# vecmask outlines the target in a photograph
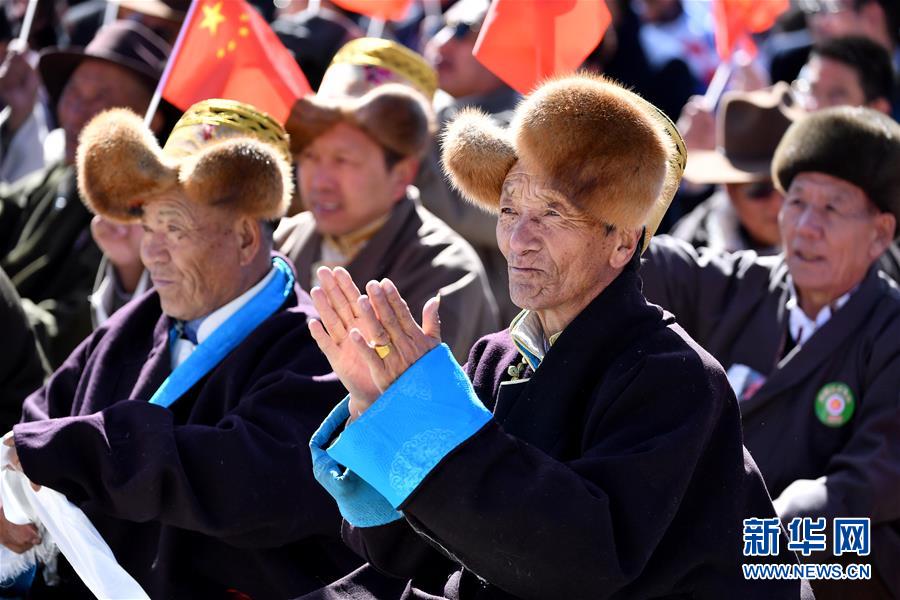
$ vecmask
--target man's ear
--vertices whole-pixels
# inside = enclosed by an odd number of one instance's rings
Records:
[[[399,161],[392,167],[390,172],[392,196],[399,199],[405,196],[407,187],[413,183],[418,172],[419,166],[419,160],[415,157],[407,157]]]
[[[611,267],[618,270],[624,268],[629,262],[633,256],[640,241],[642,230],[633,230],[617,228],[609,235],[613,240],[614,247],[609,259],[609,263]]]
[[[263,243],[262,236],[262,226],[259,220],[244,216],[240,216],[236,222],[234,232],[238,239],[238,247],[241,267],[246,266],[252,262],[259,252]]]
[[[872,260],[876,260],[885,252],[892,242],[896,234],[897,223],[894,214],[883,212],[877,215],[874,222],[875,228],[875,236],[872,241],[869,254]]]

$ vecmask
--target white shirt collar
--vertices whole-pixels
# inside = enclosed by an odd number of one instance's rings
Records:
[[[537,313],[529,310],[524,310],[515,317],[510,326],[510,334],[520,353],[529,363],[534,371],[543,360],[546,353],[558,337],[559,333],[552,335],[548,341]]]
[[[800,308],[796,289],[791,281],[789,281],[789,297],[786,306],[789,312],[789,330],[791,337],[797,345],[802,345],[820,328],[828,322],[835,312],[844,306],[859,286],[852,289],[821,309],[813,320]]]

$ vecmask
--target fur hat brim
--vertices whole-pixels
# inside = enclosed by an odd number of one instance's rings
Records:
[[[892,213],[900,226],[900,125],[890,117],[872,109],[861,107],[837,107],[816,112],[791,125],[776,149],[772,165],[772,178],[779,190],[786,193],[795,177],[804,172],[823,173],[850,182],[863,190],[867,196],[880,210]]]
[[[143,205],[161,195],[178,189],[194,202],[230,208],[257,219],[270,220],[283,216],[289,207],[292,190],[290,166],[285,158],[270,145],[249,137],[235,137],[213,142],[187,157],[174,158],[166,155],[140,117],[128,109],[113,109],[99,114],[82,130],[76,157],[79,190],[83,200],[91,211],[114,221],[133,222],[139,218]]]
[[[383,147],[404,157],[421,157],[427,150],[435,130],[434,112],[422,94],[402,84],[391,83],[378,86],[360,97],[344,96],[331,97],[309,96],[302,98],[296,102],[286,125],[291,141],[291,151],[297,155],[318,137],[341,121],[359,128]]]
[[[579,208],[592,214],[605,223],[627,228],[647,226],[652,236],[674,194],[684,169],[686,154],[681,138],[674,126],[652,105],[612,81],[599,76],[580,74],[550,80],[525,99],[517,108],[509,129],[501,129],[486,115],[473,111],[463,111],[448,127],[442,139],[442,157],[445,171],[453,184],[466,198],[492,212],[497,212],[504,181],[511,167],[518,161]]]

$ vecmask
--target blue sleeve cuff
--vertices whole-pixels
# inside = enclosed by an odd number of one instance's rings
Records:
[[[396,508],[402,504],[441,460],[455,448],[482,428],[492,415],[478,399],[468,379],[444,343],[427,353],[401,375],[365,413],[345,429],[327,450],[327,454],[356,473],[372,486]]]
[[[360,527],[372,527],[386,524],[402,518],[401,514],[392,507],[389,502],[370,485],[350,470],[344,468],[325,452],[324,447],[349,418],[349,396],[338,404],[314,434],[310,442],[314,476],[317,480],[336,501],[342,517],[353,526]]]

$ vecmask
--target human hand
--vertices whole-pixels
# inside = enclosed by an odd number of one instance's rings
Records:
[[[678,119],[677,126],[683,137],[686,147],[690,150],[714,150],[716,146],[715,125],[715,115],[713,109],[708,106],[706,100],[703,96],[692,96],[684,106]]]
[[[414,320],[406,303],[400,295],[395,285],[387,278],[380,282],[370,281],[366,287],[368,295],[358,298],[358,308],[370,336],[367,340],[359,330],[350,330],[349,337],[368,366],[373,380],[380,393],[384,392],[396,379],[419,359],[441,342],[439,313],[440,295],[430,299],[423,308],[421,328]],[[358,416],[367,406],[355,414],[351,408],[351,414]]]
[[[122,289],[128,293],[133,293],[137,286],[144,268],[140,258],[140,244],[143,233],[141,224],[117,224],[97,215],[91,220],[91,229],[92,237],[113,266]]]
[[[354,329],[366,331],[367,323],[362,320],[357,301],[361,294],[346,269],[322,267],[317,270],[317,276],[321,285],[313,288],[310,294],[321,319],[309,321],[310,332],[329,362],[332,368],[350,394],[351,400],[351,414],[357,414],[352,411],[360,406],[368,406],[378,398],[380,392],[373,380],[369,369],[361,356],[357,347],[350,339],[350,332]]]
[[[38,90],[40,85],[40,79],[35,69],[27,59],[27,47],[14,47],[11,43],[4,61],[0,66],[0,102],[10,107],[11,112],[5,126],[10,134],[15,133],[30,116],[37,101]]]
[[[0,506],[0,544],[19,554],[23,553],[42,542],[41,537],[35,525],[33,524],[20,525],[14,524],[6,519],[2,506]]]

